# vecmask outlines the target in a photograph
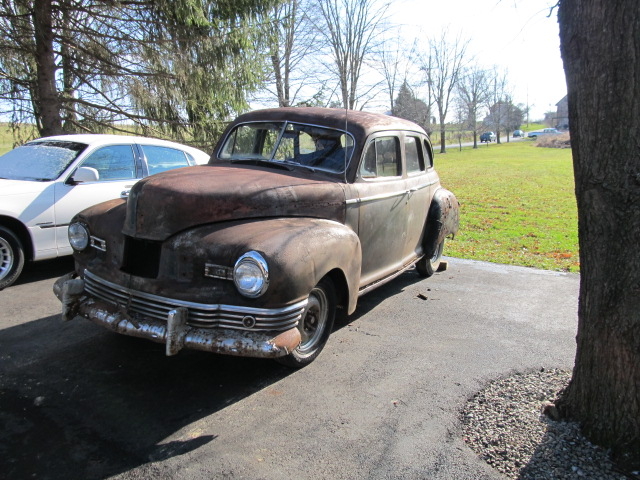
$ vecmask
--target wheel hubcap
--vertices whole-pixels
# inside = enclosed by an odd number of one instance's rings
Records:
[[[308,302],[307,309],[299,327],[302,339],[298,350],[300,354],[306,354],[312,352],[320,340],[324,331],[328,316],[327,305],[328,301],[325,293],[322,289],[314,288],[310,294]]]
[[[14,259],[11,247],[8,243],[4,238],[0,238],[0,279],[2,279],[9,274],[13,266]]]

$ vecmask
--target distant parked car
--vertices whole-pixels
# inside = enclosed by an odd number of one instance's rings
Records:
[[[529,138],[537,138],[537,136],[544,135],[555,134],[559,134],[560,132],[555,128],[544,128],[546,129],[535,131],[529,132],[528,135]]]
[[[177,168],[206,163],[210,156],[201,150],[167,141],[133,136],[84,134],[46,137],[31,141],[0,156],[0,290],[14,283],[22,271],[25,261],[48,259],[71,254],[72,250],[68,240],[67,229],[72,217],[81,210],[107,200],[127,197],[132,186],[140,179],[149,175]]]
[[[488,143],[494,141],[496,141],[496,135],[494,132],[490,131],[491,132],[486,132],[480,135],[480,142],[483,143]]]
[[[514,130],[513,134],[511,135],[514,137],[524,137],[525,135],[524,131],[520,130]]]

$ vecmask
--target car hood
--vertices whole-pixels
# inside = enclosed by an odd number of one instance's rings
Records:
[[[263,168],[242,166],[211,166],[190,167],[147,177],[133,186],[128,202],[123,234],[150,240],[163,240],[176,233],[196,226],[226,221],[272,217],[308,217],[329,219],[345,223],[345,187],[339,182],[327,179],[311,179],[295,172],[277,172]]]
[[[51,182],[43,182],[23,180],[0,179],[0,196],[4,197],[6,196],[34,194],[38,194],[47,188]]]

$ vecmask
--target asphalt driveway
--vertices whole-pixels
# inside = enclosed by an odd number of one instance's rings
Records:
[[[469,398],[487,382],[514,372],[553,367],[571,368],[574,359],[579,276],[449,258],[449,269],[424,281],[411,271],[361,299],[356,313],[339,324],[321,356],[307,368],[295,372],[272,362],[182,351],[177,357],[165,358],[163,346],[113,334],[86,322],[61,323],[58,302],[50,291],[54,280],[69,269],[70,262],[56,261],[0,294],[0,468],[3,478],[33,478],[310,479],[481,479],[502,478],[473,454],[460,438],[459,412]]]

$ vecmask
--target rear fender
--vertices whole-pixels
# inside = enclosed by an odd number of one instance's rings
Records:
[[[434,194],[429,211],[423,239],[423,247],[424,253],[427,257],[431,257],[435,252],[438,245],[448,236],[455,236],[459,227],[459,202],[453,193],[444,188],[439,188]]]

